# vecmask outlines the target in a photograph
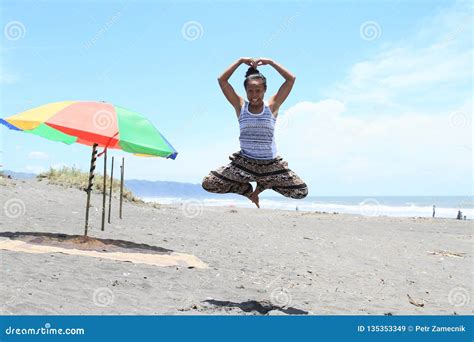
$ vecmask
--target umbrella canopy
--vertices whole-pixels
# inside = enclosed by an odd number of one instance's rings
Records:
[[[92,146],[96,144],[101,147],[121,150],[143,156],[156,156],[175,159],[178,153],[161,133],[154,127],[148,119],[136,112],[104,102],[78,101],[64,101],[44,105],[0,120],[0,122],[11,129],[25,132],[44,137],[50,140],[62,142],[67,144],[78,143]]]
[[[85,228],[84,236],[87,236],[91,192],[97,155],[97,146],[104,147],[104,173],[102,231],[104,226],[105,208],[106,164],[107,148],[117,149],[143,156],[156,156],[175,159],[178,153],[161,133],[143,116],[133,111],[104,102],[78,101],[63,101],[40,106],[0,120],[0,123],[13,130],[21,131],[40,136],[50,140],[62,142],[66,144],[79,143],[92,146],[91,166],[89,176],[89,183],[86,189],[87,194]],[[124,166],[122,157],[121,176],[121,190],[123,186]]]

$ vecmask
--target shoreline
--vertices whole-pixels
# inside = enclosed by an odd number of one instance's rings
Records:
[[[309,208],[304,202],[299,204],[296,202],[290,206],[286,199],[281,199],[276,201],[272,198],[260,197],[260,209],[302,212],[311,212],[325,214],[341,214],[371,217],[389,217],[412,218],[448,219],[457,220],[454,214],[458,209],[453,207],[437,207],[437,215],[433,218],[431,212],[420,207],[413,207],[393,206],[378,204],[371,202],[365,205],[344,205],[333,203],[326,203],[312,204],[313,208]],[[138,197],[146,203],[156,203],[162,205],[169,205],[182,206],[191,203],[202,206],[227,208],[232,207],[240,208],[257,209],[255,205],[244,199],[225,199],[198,197]],[[474,219],[474,209],[468,209],[462,213],[467,218],[462,220],[470,221]],[[428,211],[427,216],[413,215],[414,212],[410,212],[402,213],[410,209],[412,210],[416,209]],[[454,213],[448,216],[446,212]],[[319,207],[327,210],[315,209]],[[391,215],[389,213],[396,213]]]

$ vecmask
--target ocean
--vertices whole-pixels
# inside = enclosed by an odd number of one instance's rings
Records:
[[[459,209],[462,213],[462,217],[470,220],[474,218],[474,197],[470,196],[376,196],[372,197],[366,196],[346,196],[338,197],[334,196],[316,197],[310,196],[302,200],[289,199],[282,196],[278,197],[260,197],[260,208],[265,209],[278,209],[295,211],[296,210],[302,211],[356,214],[366,216],[418,217],[432,217],[433,211],[433,205],[435,205],[435,217],[450,218],[456,219]],[[156,202],[164,204],[181,204],[192,203],[204,206],[223,206],[252,208],[256,206],[248,200],[236,196],[235,198],[201,197],[146,197],[142,199],[148,202]]]

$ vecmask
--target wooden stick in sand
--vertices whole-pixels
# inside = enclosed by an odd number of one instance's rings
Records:
[[[87,193],[86,210],[85,224],[84,237],[87,237],[88,227],[89,215],[90,199],[93,183],[94,173],[97,156],[97,148],[98,144],[94,144],[92,150],[91,160],[90,171],[89,177],[88,186],[86,190]]]
[[[114,162],[114,158],[112,155],[111,170],[111,179],[110,184],[109,199],[108,216],[108,222],[110,225],[111,221],[111,206],[112,192],[113,180]]]
[[[122,219],[122,212],[123,196],[123,192],[124,174],[124,158],[122,157],[121,173],[121,177],[120,194],[120,201],[119,214],[119,218]]]
[[[107,167],[107,149],[105,149],[104,152],[104,173],[103,178],[104,176],[103,183],[103,194],[102,209],[102,213],[101,230],[104,231],[105,225],[105,214],[106,194],[106,187]]]

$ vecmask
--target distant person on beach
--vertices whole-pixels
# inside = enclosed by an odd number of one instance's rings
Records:
[[[274,134],[274,130],[279,108],[288,96],[295,81],[295,76],[283,67],[271,59],[242,57],[231,65],[218,79],[219,84],[226,98],[234,108],[240,127],[240,151],[233,153],[228,157],[232,162],[211,172],[202,180],[202,186],[206,191],[214,193],[234,193],[242,195],[248,198],[259,208],[259,194],[267,189],[271,189],[287,197],[300,200],[308,195],[308,187],[298,175],[288,168],[288,163],[277,154]],[[268,101],[264,101],[264,96],[267,89],[266,77],[256,68],[265,65],[271,65],[285,80],[276,94],[270,97]],[[244,86],[247,100],[238,95],[228,81],[232,74],[242,63],[249,66],[245,76]],[[250,182],[256,182],[255,190]]]
[[[435,205],[433,205],[433,211],[432,216],[434,219],[435,215]]]
[[[457,219],[460,220],[462,220],[462,212],[459,210],[457,215]]]

